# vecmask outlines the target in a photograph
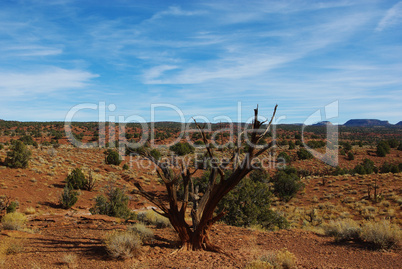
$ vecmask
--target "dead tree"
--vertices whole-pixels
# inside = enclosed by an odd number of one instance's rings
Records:
[[[188,168],[182,163],[177,172],[166,162],[161,162],[155,159],[148,153],[144,152],[142,156],[153,162],[156,167],[157,174],[164,184],[167,192],[167,201],[161,200],[157,195],[152,192],[147,191],[137,182],[134,183],[137,189],[135,193],[141,195],[154,204],[163,212],[157,212],[168,218],[179,236],[182,244],[182,250],[203,250],[219,252],[225,252],[221,248],[211,242],[209,235],[210,227],[225,214],[223,211],[215,214],[215,210],[218,204],[225,195],[234,188],[251,171],[257,167],[253,165],[256,160],[256,158],[268,150],[274,147],[274,142],[263,146],[258,146],[258,142],[268,131],[275,116],[277,105],[276,105],[272,116],[267,126],[263,126],[267,121],[262,122],[258,120],[258,106],[254,111],[254,117],[251,130],[246,130],[238,134],[237,139],[237,147],[234,148],[230,159],[223,162],[218,165],[212,165],[208,185],[205,192],[201,197],[198,192],[198,188],[194,186],[192,177],[197,170]],[[240,155],[242,136],[249,139],[249,147],[244,155]],[[192,203],[191,216],[192,222],[190,225],[186,220],[186,213],[189,203],[189,198]],[[195,122],[202,135],[204,143],[208,146],[208,141],[206,135],[201,127]],[[211,159],[215,159],[213,148],[206,146],[207,153]],[[179,198],[178,191],[179,186],[183,186],[184,192],[183,197]],[[229,170],[231,174],[225,178],[225,172]]]

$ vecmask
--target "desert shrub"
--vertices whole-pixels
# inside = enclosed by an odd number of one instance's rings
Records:
[[[385,157],[390,151],[390,147],[387,142],[383,141],[380,141],[377,146],[377,151],[376,149],[377,156],[381,157]]]
[[[153,225],[156,225],[157,228],[162,228],[169,227],[171,226],[170,222],[168,218],[164,217],[152,210],[147,210],[149,211],[142,212],[138,214],[138,220],[139,220],[145,223]]]
[[[359,238],[359,234],[361,229],[360,227],[354,220],[350,219],[346,219],[344,220],[330,221],[330,223],[325,226],[324,227],[324,231],[327,236],[331,236],[334,237],[336,242],[355,240]]]
[[[19,212],[12,212],[14,213],[5,214],[7,215],[3,216],[2,221],[3,229],[8,230],[22,230],[24,227],[27,220],[26,216],[23,214]]]
[[[178,143],[170,147],[169,149],[175,153],[176,155],[183,156],[190,153],[193,153],[195,149],[194,148],[193,146],[186,142],[184,143]]]
[[[0,149],[1,151],[4,147],[4,146],[1,142],[0,144]]]
[[[272,195],[267,184],[258,181],[254,181],[249,178],[244,178],[237,186],[222,199],[218,205],[217,211],[225,210],[226,214],[221,219],[226,223],[235,226],[241,226],[245,227],[255,225],[259,225],[266,229],[284,228],[288,228],[288,223],[285,218],[270,209],[270,199]]]
[[[383,220],[378,222],[376,221],[369,221],[364,223],[361,232],[361,238],[368,243],[372,243],[376,248],[384,249],[388,249],[401,242],[402,238],[402,232],[400,228],[396,225],[391,223],[387,220]]]
[[[26,145],[33,145],[34,147],[38,147],[38,146],[37,142],[33,140],[32,136],[27,135],[23,136],[18,140],[21,141]]]
[[[107,191],[106,193],[107,197],[101,195],[97,196],[95,202],[95,206],[89,210],[93,214],[98,214],[105,215],[122,218],[126,219],[130,219],[135,218],[135,216],[128,207],[128,201],[129,199],[127,195],[125,195],[124,190],[114,186],[107,186]]]
[[[152,241],[154,237],[154,234],[152,230],[147,227],[146,226],[144,223],[137,223],[128,227],[128,231],[132,232],[138,235],[143,242],[148,241]]]
[[[127,231],[115,231],[108,234],[105,239],[104,242],[108,253],[111,257],[125,259],[138,256],[140,252],[141,247],[142,243],[140,238],[137,234]]]
[[[94,189],[96,185],[97,181],[95,177],[93,177],[92,172],[91,170],[89,173],[88,179],[87,179],[85,184],[84,185],[84,189],[88,190],[89,191],[95,190]]]
[[[25,144],[21,141],[16,141],[12,143],[11,149],[8,153],[7,151],[7,156],[5,160],[5,165],[11,168],[24,168],[28,167],[31,154],[31,153],[27,148]]]
[[[150,151],[150,155],[156,160],[159,160],[161,158],[161,154],[157,149],[153,149]]]
[[[268,172],[264,169],[255,169],[257,170],[253,170],[249,175],[249,178],[254,182],[268,183],[270,179],[270,176]]]
[[[303,148],[302,148],[297,151],[297,155],[300,160],[310,159],[314,157],[313,156],[310,152]]]
[[[63,190],[62,194],[61,194],[59,202],[60,202],[62,208],[67,209],[71,208],[78,200],[78,192],[73,190],[69,185],[66,185]]]
[[[399,141],[397,139],[393,138],[394,139],[390,139],[385,142],[389,145],[390,148],[397,148],[399,144]]]
[[[122,168],[124,169],[122,170],[129,170],[129,165],[125,163]]]
[[[348,160],[354,160],[354,155],[350,150],[348,153]]]
[[[67,176],[66,180],[65,180],[67,185],[72,189],[85,189],[88,182],[80,168],[76,168]]]
[[[401,141],[397,149],[400,151],[402,151],[402,143]]]
[[[307,142],[307,146],[311,148],[320,148],[325,147],[326,143],[324,141],[320,140],[311,140]]]
[[[265,265],[264,267],[255,267],[258,268],[265,268],[286,269],[292,269],[297,268],[297,259],[294,254],[290,252],[285,248],[275,252],[269,252],[261,257],[260,256],[260,261],[261,261],[266,264]],[[256,268],[254,267],[249,267],[252,268]],[[267,266],[270,265],[271,267]]]
[[[105,160],[106,164],[119,165],[120,165],[121,161],[120,156],[118,152],[113,150],[109,150]]]
[[[280,154],[279,152],[277,159],[279,160],[283,160],[286,164],[290,165],[291,163],[291,159],[289,155],[285,152],[281,152]]]
[[[395,173],[399,173],[400,171],[398,165],[394,164],[392,164],[385,162],[380,168],[380,170],[379,168],[380,173],[390,173],[388,172]]]
[[[367,158],[363,160],[363,162],[355,166],[355,167],[352,172],[363,175],[366,174],[370,174],[374,172],[378,172],[378,168],[376,167],[375,166],[373,161]]]
[[[288,146],[289,144],[289,150],[295,149],[295,143],[293,141],[289,141]]]
[[[274,193],[283,200],[288,201],[293,197],[295,196],[297,192],[303,188],[304,186],[302,182],[300,182],[300,178],[291,170],[279,170],[275,175],[273,179],[274,185],[273,184],[274,189]]]
[[[341,168],[338,166],[332,171],[332,175],[336,176],[339,175],[349,174],[351,172],[346,168]]]
[[[343,142],[341,143],[343,148],[346,152],[351,150],[352,149],[352,145],[348,142]]]
[[[16,211],[19,207],[19,202],[17,201],[12,201],[6,209],[7,214],[8,213],[12,213],[16,212]]]

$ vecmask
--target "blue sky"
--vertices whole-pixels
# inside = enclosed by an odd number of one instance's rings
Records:
[[[234,121],[247,119],[253,113],[252,109],[258,104],[262,115],[269,116],[275,104],[279,104],[278,113],[282,123],[304,122],[313,113],[336,101],[339,103],[338,116],[333,122],[343,123],[351,118],[376,118],[396,123],[402,119],[402,1],[232,1],[162,1],[116,0],[112,1],[36,0],[23,0],[19,1],[1,0],[0,5],[0,119],[30,121],[63,121],[72,107],[81,104],[98,104],[102,102],[115,105],[114,111],[107,109],[106,116],[137,116],[137,119],[151,120],[151,104],[169,104],[181,110],[186,121],[195,116],[204,116],[210,121],[221,121],[226,116]],[[154,120],[180,121],[178,113],[170,107],[160,107],[155,110]],[[92,109],[82,109],[74,115],[73,120],[97,122],[99,113]]]

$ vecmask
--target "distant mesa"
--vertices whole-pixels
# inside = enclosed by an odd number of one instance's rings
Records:
[[[402,126],[402,121],[401,121],[396,124],[394,125],[398,126]]]
[[[329,121],[323,121],[313,124],[313,126],[321,126],[334,125]]]
[[[387,121],[383,121],[376,119],[351,119],[344,124],[344,126],[355,127],[367,127],[384,126],[390,126],[391,124]]]

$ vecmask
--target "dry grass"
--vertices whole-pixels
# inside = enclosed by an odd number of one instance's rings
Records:
[[[297,260],[294,254],[290,252],[285,248],[275,252],[269,252],[267,253],[263,256],[256,260],[252,261],[247,264],[245,268],[250,269],[272,269],[270,268],[279,269],[292,269],[297,268]]]
[[[402,239],[402,232],[400,228],[396,225],[391,223],[387,220],[383,220],[379,222],[368,222],[364,223],[362,228],[360,237],[367,242],[374,244],[378,248],[383,249],[387,249],[392,247],[397,244],[400,244]]]
[[[136,234],[140,237],[143,242],[146,241],[152,241],[154,237],[154,234],[152,230],[145,226],[145,224],[141,223],[137,223],[128,227],[128,231],[132,232]]]
[[[148,211],[142,212],[138,214],[138,219],[143,222],[154,225],[156,225],[157,228],[161,228],[170,227],[171,225],[169,219],[168,219],[164,217],[152,210],[150,210]]]
[[[19,212],[13,212],[15,213],[10,213],[5,215],[2,219],[2,221],[3,229],[8,230],[22,230],[25,226],[27,219],[25,215]]]
[[[66,264],[68,267],[69,268],[78,268],[78,266],[77,259],[78,259],[76,254],[70,253],[69,254],[65,254],[62,259],[62,263]]]
[[[20,253],[24,250],[24,247],[23,240],[14,238],[6,238],[0,242],[0,256],[10,255]]]
[[[127,231],[122,232],[120,231],[114,231],[116,232],[109,233],[106,237],[104,241],[107,251],[111,257],[116,258],[125,259],[138,256],[140,252],[140,250],[142,243],[140,238],[137,234]]]
[[[359,234],[361,229],[359,225],[354,220],[350,219],[343,219],[345,220],[332,221],[328,224],[323,227],[326,235],[335,237],[335,241],[345,241],[354,240],[358,238],[359,238]]]

